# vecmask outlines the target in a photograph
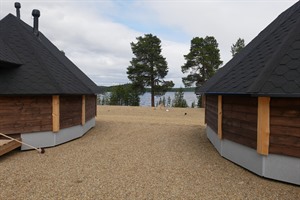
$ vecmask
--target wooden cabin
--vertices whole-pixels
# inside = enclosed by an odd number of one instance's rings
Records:
[[[96,95],[98,92],[98,87],[54,45],[38,30],[38,19],[41,13],[37,10],[32,11],[34,22],[33,28],[21,20],[19,14],[20,4],[17,4],[17,17],[11,14],[9,14],[0,21],[0,128],[0,132],[11,136],[21,138],[22,141],[37,147],[48,147],[57,145],[74,139],[80,137],[90,129],[95,126],[96,106]],[[29,149],[29,147],[22,145],[21,150]]]
[[[199,89],[198,93],[205,96],[205,120],[207,125],[206,132],[208,138],[222,156],[243,167],[261,176],[273,179],[300,185],[300,2],[297,2],[272,22],[239,53],[223,67]]]

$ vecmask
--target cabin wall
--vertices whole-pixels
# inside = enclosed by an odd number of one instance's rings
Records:
[[[298,98],[292,99],[294,98],[272,98],[270,104],[270,140],[269,153],[285,155],[292,156],[300,158],[300,99]]]
[[[216,133],[218,132],[218,96],[216,95],[208,95],[204,97],[206,97],[205,110],[205,121],[210,128]]]
[[[37,96],[9,97],[5,97],[1,96],[0,99],[0,132],[7,134],[25,133],[32,132],[44,131],[48,131],[52,130],[52,96]]]
[[[257,143],[257,107],[258,103],[257,102],[257,98],[250,97],[228,96],[223,96],[223,108],[222,112],[223,116],[222,125],[223,138],[227,139],[254,149],[256,149]]]
[[[86,108],[85,115],[85,120],[87,121],[95,117],[96,116],[97,104],[96,99],[97,101],[97,96],[95,95],[86,95],[85,104],[85,110]]]
[[[62,129],[74,126],[79,125],[81,124],[82,102],[82,96],[80,95],[73,95],[67,96],[61,95],[60,98],[60,129]]]

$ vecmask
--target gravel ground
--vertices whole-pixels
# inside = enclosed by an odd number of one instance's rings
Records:
[[[167,112],[163,109],[157,109],[138,107],[118,107],[100,106],[98,112],[96,127],[81,138],[56,147],[46,149],[46,154],[39,154],[35,151],[22,151],[16,150],[0,158],[0,199],[115,199],[263,199],[289,199],[293,200],[300,199],[300,187],[293,185],[261,178],[221,157],[207,139],[204,132],[203,119],[203,109],[176,109],[172,108]]]

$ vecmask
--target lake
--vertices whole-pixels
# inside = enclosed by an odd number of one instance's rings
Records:
[[[191,106],[194,101],[196,106],[198,101],[196,94],[193,92],[184,92],[184,98],[186,101],[189,107],[191,107]],[[151,104],[151,93],[148,93],[148,92],[140,96],[140,106],[145,106],[143,107],[149,106],[150,108]],[[166,92],[165,95],[161,96],[155,96],[155,105],[158,105],[159,103],[160,97],[162,100],[165,96],[166,104],[167,107],[168,99],[170,96],[171,102],[171,104],[175,97],[175,92]],[[107,92],[106,95],[101,94],[97,96],[101,97],[99,98],[101,99],[106,96],[110,94],[111,93]]]
[[[196,94],[193,92],[184,92],[184,98],[187,102],[188,106],[191,107],[191,105],[194,101],[196,106],[198,101]],[[140,106],[151,106],[151,93],[145,93],[145,94],[140,96]],[[157,105],[159,101],[160,97],[162,100],[165,96],[166,102],[166,104],[169,97],[170,97],[172,101],[175,97],[175,92],[166,92],[166,94],[162,96],[159,97],[155,96],[155,105]]]

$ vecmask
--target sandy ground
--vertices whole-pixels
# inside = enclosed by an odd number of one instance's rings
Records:
[[[163,109],[157,109],[138,107],[116,107],[102,106],[98,108],[97,126],[81,138],[56,147],[46,149],[46,154],[39,154],[35,151],[27,151],[21,152],[16,150],[0,158],[0,199],[150,199],[283,199],[300,199],[300,187],[293,185],[261,178],[221,157],[219,155],[207,139],[204,132],[203,118],[204,114],[202,109],[177,109],[171,108],[168,112]]]

